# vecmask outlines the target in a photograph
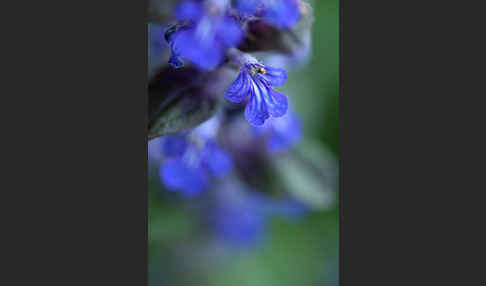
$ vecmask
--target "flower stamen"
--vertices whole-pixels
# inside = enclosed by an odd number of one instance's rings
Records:
[[[252,67],[251,71],[250,72],[252,76],[256,75],[258,73],[263,74],[263,75],[267,73],[266,69],[262,67]]]

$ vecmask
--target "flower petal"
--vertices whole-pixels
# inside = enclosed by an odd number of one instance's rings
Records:
[[[203,8],[200,3],[198,3],[195,1],[190,1],[179,4],[176,8],[175,11],[176,18],[181,21],[186,20],[197,21],[201,16],[201,14],[203,10]]]
[[[238,45],[243,38],[243,33],[241,27],[233,18],[229,17],[224,17],[218,24],[217,33],[219,41],[227,48],[232,47]]]
[[[169,159],[164,162],[160,169],[160,177],[168,189],[179,192],[183,195],[189,197],[194,197],[200,194],[206,189],[208,182],[206,175],[201,168],[191,168],[181,159]]]
[[[183,67],[183,62],[173,53],[172,52],[168,62],[173,67],[177,69]]]
[[[263,92],[267,91],[264,89],[260,89],[260,87],[253,82],[251,90],[252,94],[248,103],[245,109],[245,116],[249,123],[253,125],[258,126],[263,125],[266,119],[270,117],[264,98]]]
[[[268,217],[268,216],[252,205],[246,202],[242,203],[238,203],[216,207],[213,211],[212,224],[217,235],[223,240],[236,246],[249,246],[259,241],[264,238]]]
[[[288,102],[287,97],[283,94],[272,89],[268,87],[266,87],[266,93],[264,93],[264,98],[269,114],[274,117],[279,117],[283,116],[287,112],[288,106]]]
[[[296,0],[284,0],[283,1],[273,2],[269,5],[265,5],[265,12],[263,18],[264,21],[279,28],[291,28],[300,18],[299,8]]]
[[[247,71],[243,69],[239,74],[236,80],[231,84],[226,93],[226,97],[229,101],[238,103],[240,102],[249,95],[250,89],[250,84],[251,80],[250,76]]]
[[[280,86],[284,85],[287,79],[287,75],[284,69],[270,67],[266,66],[265,68],[266,72],[265,74],[258,74],[258,76],[263,78],[270,86]]]
[[[162,146],[164,154],[164,155],[169,156],[181,156],[185,151],[187,147],[186,137],[183,135],[168,135],[170,136],[163,137],[163,141]]]
[[[228,153],[221,148],[214,142],[208,142],[206,145],[205,151],[203,155],[203,161],[206,168],[210,171],[213,176],[219,177],[223,176],[227,174],[231,171],[233,165],[231,158]]]
[[[209,30],[208,35],[206,38],[199,37],[195,29],[191,27],[191,29],[179,31],[177,35],[174,39],[174,45],[183,59],[188,59],[197,67],[202,70],[211,70],[217,67],[223,61],[223,52],[220,46],[221,45],[213,44],[214,35],[212,30]]]
[[[301,137],[301,123],[298,117],[292,112],[288,112],[283,118],[279,118],[278,120],[274,120],[272,125],[271,134],[266,144],[267,149],[269,153],[274,154],[282,152],[286,150],[291,147],[299,141]]]
[[[238,0],[237,3],[236,7],[238,11],[242,14],[247,15],[253,15],[257,10],[262,1],[260,0]]]
[[[180,52],[178,48],[178,43],[179,45],[178,37],[181,35],[177,32],[172,35],[170,43],[171,55],[168,62],[170,64],[175,68],[182,68],[184,64],[182,60],[181,62],[180,56]]]

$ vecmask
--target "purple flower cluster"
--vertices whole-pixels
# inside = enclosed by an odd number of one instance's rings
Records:
[[[207,0],[205,1],[184,1],[176,6],[175,13],[176,25],[165,34],[171,50],[169,62],[174,68],[181,68],[187,60],[196,67],[204,71],[214,70],[228,60],[233,62],[242,69],[234,83],[230,86],[226,94],[228,100],[234,102],[240,102],[248,96],[249,100],[245,112],[247,120],[254,125],[261,125],[270,117],[281,117],[287,112],[287,97],[270,87],[283,85],[287,78],[286,72],[282,69],[265,66],[248,54],[234,56],[235,48],[245,39],[245,25],[248,20],[257,18],[278,28],[285,29],[290,28],[296,24],[300,17],[298,0],[251,0],[247,1]]]
[[[274,87],[281,87],[287,82],[287,72],[277,64],[266,65],[256,58],[257,54],[250,54],[254,49],[250,47],[255,41],[267,41],[272,38],[257,38],[270,30],[275,38],[285,31],[289,31],[302,19],[301,0],[181,0],[174,7],[171,21],[161,26],[153,25],[149,26],[149,60],[166,59],[158,74],[166,75],[158,83],[154,83],[153,102],[157,103],[153,110],[168,120],[154,120],[156,128],[171,130],[149,141],[149,163],[154,168],[163,186],[180,198],[192,198],[196,203],[213,199],[207,215],[215,237],[239,245],[252,244],[263,239],[266,227],[271,216],[276,215],[294,219],[305,213],[305,208],[294,200],[273,198],[265,195],[265,186],[255,186],[251,177],[257,176],[266,165],[246,164],[251,160],[258,162],[289,152],[301,138],[302,128],[300,119],[290,108],[290,99]],[[287,54],[272,52],[266,55],[292,58],[308,48],[303,46],[303,50]],[[249,27],[256,23],[263,27],[262,31],[250,31]],[[194,106],[200,106],[201,112],[194,111]],[[224,90],[217,89],[221,84],[225,85]],[[261,192],[247,191],[260,188]],[[205,102],[210,97],[212,101]]]
[[[217,239],[227,243],[231,246],[240,247],[245,247],[252,246],[264,240],[266,235],[265,231],[269,222],[272,217],[276,216],[290,220],[298,219],[303,216],[308,212],[308,208],[301,204],[293,200],[287,198],[279,199],[266,197],[257,192],[246,189],[233,183],[222,187],[215,197],[215,203],[210,210],[209,217],[210,225]]]
[[[210,70],[216,68],[224,59],[224,54],[226,49],[236,46],[242,39],[243,34],[240,26],[236,19],[227,14],[226,9],[227,6],[226,1],[207,1],[203,3],[192,1],[180,3],[176,10],[176,18],[181,24],[180,28],[170,36],[170,44],[172,51],[172,55],[169,61],[174,67],[181,67],[182,63],[181,59],[189,60],[199,68],[205,70]]]
[[[159,147],[163,157],[162,163],[159,170],[160,177],[169,190],[177,191],[184,196],[189,197],[194,197],[199,195],[208,188],[213,178],[218,178],[227,175],[232,169],[232,160],[229,154],[221,148],[214,137],[214,131],[218,124],[214,119],[205,123],[191,132],[169,136],[161,138]]]
[[[179,191],[184,195],[190,197],[198,195],[208,187],[209,183],[210,177],[218,177],[223,176],[231,170],[232,164],[231,159],[226,152],[219,147],[217,143],[209,141],[202,146],[196,146],[196,144],[188,144],[187,148],[180,154],[172,156],[168,156],[164,162],[160,171],[161,178],[169,189]]]

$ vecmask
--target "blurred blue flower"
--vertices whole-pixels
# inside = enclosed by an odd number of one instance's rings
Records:
[[[240,186],[238,180],[232,180],[224,186],[218,189],[216,193],[216,205],[213,205],[210,212],[210,220],[216,239],[232,247],[249,247],[259,242],[264,238],[267,225],[268,216],[262,207],[261,200],[256,200],[252,193],[249,193],[245,187]]]
[[[178,5],[175,12],[177,18],[183,25],[169,37],[169,43],[171,48],[172,54],[169,61],[175,68],[183,66],[181,59],[190,61],[197,67],[203,70],[212,70],[222,63],[225,57],[225,51],[229,48],[235,46],[242,40],[243,34],[239,23],[233,18],[226,13],[226,1],[217,1],[213,0],[202,3],[194,1],[187,1]]]
[[[290,113],[281,120],[277,120],[273,122],[271,130],[271,134],[266,144],[268,151],[273,154],[281,152],[286,150],[291,147],[299,141],[301,137],[301,122],[299,118],[294,113]]]
[[[161,151],[167,156],[182,156],[185,151],[186,151],[188,143],[187,143],[186,139],[186,135],[180,134],[168,136],[162,140],[162,149]]]
[[[181,156],[185,151],[187,147],[186,136],[188,134],[178,134],[174,135],[162,137],[158,137],[154,139],[148,141],[148,157],[149,161],[159,162],[165,157],[177,156]]]
[[[218,238],[234,246],[249,246],[261,241],[265,232],[267,224],[267,217],[257,206],[246,202],[227,205],[222,205],[213,210],[214,214],[213,227]]]
[[[204,123],[189,133],[166,136],[161,144],[161,150],[164,155],[164,159],[159,170],[160,178],[169,190],[177,191],[187,197],[193,197],[197,196],[207,189],[212,177],[221,177],[226,175],[232,170],[233,164],[232,160],[229,154],[221,148],[214,137],[217,131],[219,122],[214,118]]]
[[[269,198],[260,193],[254,192],[250,192],[244,188],[239,187],[234,184],[218,190],[219,199],[216,207],[212,208],[211,215],[211,220],[213,229],[217,238],[234,247],[250,247],[255,245],[262,241],[266,236],[267,227],[272,216],[277,216],[292,220],[296,220],[306,214],[308,210],[305,206],[290,199],[275,199]]]
[[[206,189],[209,180],[205,171],[202,167],[198,158],[192,157],[194,155],[190,155],[185,157],[175,157],[164,160],[159,171],[163,182],[169,190],[177,191],[187,197],[194,197],[198,195]]]
[[[233,164],[232,160],[229,154],[220,147],[215,141],[212,140],[207,142],[203,152],[201,156],[202,158],[202,166],[210,173],[215,177],[219,177],[223,176],[227,174],[231,171]]]
[[[220,148],[218,144],[214,141],[208,141],[202,146],[197,146],[197,144],[187,143],[187,145],[182,153],[178,153],[180,150],[167,156],[166,160],[163,161],[159,172],[162,180],[168,189],[179,192],[183,195],[189,197],[194,197],[205,191],[210,182],[211,177],[220,177],[229,173],[232,168],[232,162],[231,158],[227,152]]]
[[[272,154],[275,154],[283,152],[294,146],[301,138],[302,132],[301,120],[291,109],[286,115],[277,120],[273,118],[269,120],[261,127],[253,127],[257,137],[265,137],[266,140],[265,145],[268,152]]]
[[[258,63],[248,63],[243,65],[237,79],[231,84],[226,93],[226,98],[232,102],[240,102],[250,95],[249,101],[245,109],[245,118],[253,125],[258,126],[263,125],[265,121],[271,116],[278,117],[285,115],[288,107],[287,96],[272,89],[271,86],[280,86],[284,84],[287,79],[285,70],[278,68],[268,67]]]
[[[265,22],[278,28],[290,28],[297,23],[300,18],[299,7],[297,0],[238,0],[236,6],[238,10],[243,16],[252,15],[260,16]]]

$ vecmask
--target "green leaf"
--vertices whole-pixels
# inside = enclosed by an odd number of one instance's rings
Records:
[[[337,163],[332,155],[321,146],[315,143],[307,141],[302,143],[294,150],[284,156],[276,158],[274,165],[275,170],[282,186],[298,200],[308,205],[318,209],[324,209],[330,207],[336,202],[337,170]]]
[[[149,127],[149,139],[152,139],[156,137],[187,130],[196,126],[210,118],[215,113],[217,106],[217,101],[211,97],[198,96],[195,91],[188,91],[176,98],[170,105],[163,109],[156,119],[152,123]]]
[[[208,119],[215,114],[224,98],[225,91],[232,80],[233,74],[228,72],[224,66],[214,71],[208,72],[202,72],[189,65],[179,69],[177,69],[167,66],[160,70],[158,74],[153,78],[149,85],[149,133],[148,138],[151,139],[169,134],[188,130],[195,127]]]

